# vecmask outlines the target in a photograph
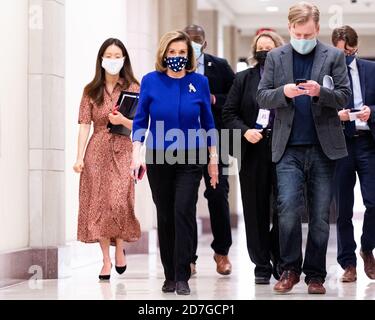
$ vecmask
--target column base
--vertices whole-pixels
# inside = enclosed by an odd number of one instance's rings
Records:
[[[0,253],[0,288],[20,283],[28,280],[47,279],[56,279],[58,275],[58,248],[30,248],[26,249],[5,253]]]
[[[46,280],[67,278],[71,276],[74,269],[84,267],[91,264],[96,263],[102,259],[99,244],[86,244],[75,241],[64,247],[30,248],[9,252],[0,253],[0,288],[18,284],[30,280]],[[125,248],[127,255],[138,254],[148,254],[150,251],[149,239],[150,241],[150,232],[142,232],[140,240],[134,243],[125,243]],[[112,257],[115,249],[111,248]]]

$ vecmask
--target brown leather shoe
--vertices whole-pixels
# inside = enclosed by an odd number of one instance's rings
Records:
[[[363,252],[361,249],[360,254],[364,261],[364,270],[369,279],[375,280],[375,260],[372,252]]]
[[[300,280],[300,276],[295,272],[291,270],[287,270],[289,271],[284,271],[280,279],[276,284],[274,287],[274,291],[278,293],[285,293],[290,292],[293,288]]]
[[[326,290],[324,286],[322,281],[313,279],[312,281],[311,279],[308,285],[308,294],[326,294]]]
[[[357,276],[356,267],[352,266],[348,266],[350,267],[345,268],[345,271],[340,280],[342,281],[340,282],[349,283],[354,282],[357,280]]]
[[[217,265],[217,272],[222,275],[230,275],[232,271],[232,266],[229,260],[228,256],[224,256],[216,254],[214,255],[214,259]]]

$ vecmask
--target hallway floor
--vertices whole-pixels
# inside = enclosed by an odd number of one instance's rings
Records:
[[[244,226],[240,225],[238,231],[234,231],[233,240],[234,244],[230,253],[230,258],[233,264],[233,272],[231,276],[225,277],[216,274],[212,250],[210,249],[211,235],[205,235],[200,238],[199,251],[199,257],[197,265],[197,275],[192,278],[190,282],[192,293],[190,297],[179,297],[174,294],[162,294],[160,290],[164,279],[159,257],[156,252],[148,255],[133,255],[128,257],[128,269],[123,277],[118,276],[113,268],[111,282],[101,283],[96,279],[101,267],[100,263],[86,267],[75,269],[72,277],[65,279],[35,282],[31,281],[0,290],[0,300],[30,300],[56,300],[60,299],[77,300],[109,300],[114,299],[125,300],[174,300],[178,299],[207,300],[269,300],[273,299],[278,300],[289,299],[307,300],[311,299],[336,300],[344,299],[353,300],[375,300],[375,282],[368,279],[364,273],[362,259],[358,258],[358,281],[353,284],[344,284],[338,281],[342,271],[336,262],[336,229],[332,227],[327,259],[328,275],[326,284],[327,294],[322,296],[312,296],[307,294],[307,287],[302,280],[291,293],[284,295],[275,295],[272,290],[275,280],[271,280],[271,285],[254,286],[253,266],[250,262],[246,249],[245,240]],[[360,222],[356,227],[356,239],[359,239],[361,228]],[[306,226],[304,226],[304,234],[306,237]]]

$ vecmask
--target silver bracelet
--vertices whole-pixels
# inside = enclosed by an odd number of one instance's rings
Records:
[[[218,158],[218,154],[216,153],[212,153],[214,154],[210,154],[209,157],[210,159],[214,158]]]

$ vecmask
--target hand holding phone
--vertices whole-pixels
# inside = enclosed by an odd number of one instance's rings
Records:
[[[295,84],[298,85],[302,83],[307,83],[307,80],[305,79],[296,79]]]
[[[293,99],[296,97],[306,94],[305,89],[305,88],[299,86],[294,83],[289,83],[291,84],[286,84],[284,87],[284,95],[288,98]]]
[[[300,86],[300,84],[307,83],[307,80],[305,79],[296,79],[295,83],[298,88],[299,89],[303,90],[306,89],[302,86]]]

